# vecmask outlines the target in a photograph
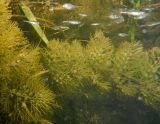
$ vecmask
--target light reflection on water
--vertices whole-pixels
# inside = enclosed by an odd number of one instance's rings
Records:
[[[89,0],[62,0],[58,1],[50,1],[50,3],[45,6],[45,10],[48,7],[49,12],[45,11],[47,12],[45,17],[49,20],[53,22],[58,28],[56,28],[56,35],[51,36],[50,38],[54,38],[54,37],[62,39],[76,39],[87,40],[90,36],[91,34],[95,32],[95,30],[100,29],[104,31],[106,35],[112,39],[116,39],[118,41],[124,40],[128,40],[129,35],[128,34],[130,26],[129,20],[132,19],[138,20],[136,22],[136,40],[141,40],[142,42],[146,42],[150,41],[159,42],[158,40],[160,39],[159,35],[160,31],[158,27],[160,26],[160,16],[159,18],[160,7],[155,6],[158,1],[150,1],[144,0],[144,3],[142,3],[142,7],[139,9],[133,9],[129,3],[128,3],[124,0],[124,4],[121,3],[123,2],[117,2],[109,0],[97,1],[93,0],[87,1]],[[58,32],[59,28],[61,31],[61,27],[67,27],[67,30],[64,31],[62,35],[58,35],[63,32]],[[51,31],[52,35],[55,30],[52,26],[53,31]],[[35,5],[32,9],[35,8],[39,8]],[[145,36],[149,34],[149,38]],[[39,15],[37,16],[43,16],[41,15],[43,14]],[[42,11],[41,8],[40,11]],[[44,12],[43,15],[45,15]],[[49,33],[51,32],[46,32]]]

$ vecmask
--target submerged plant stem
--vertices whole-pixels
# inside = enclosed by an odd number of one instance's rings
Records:
[[[135,19],[131,19],[130,22],[129,34],[129,38],[131,39],[128,39],[132,42],[136,41],[135,40],[136,26],[137,21]]]

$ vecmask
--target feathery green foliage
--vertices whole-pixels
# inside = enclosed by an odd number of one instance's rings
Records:
[[[100,80],[98,74],[94,73],[92,70],[92,68],[88,68],[88,66],[87,62],[85,58],[85,52],[79,42],[75,41],[74,40],[71,44],[66,42],[60,43],[62,42],[56,41],[51,41],[53,42],[49,45],[49,49],[45,52],[44,62],[51,75],[51,79],[55,81],[53,82],[48,82],[53,86],[58,86],[54,89],[57,90],[62,90],[62,92],[65,90],[70,90],[76,93],[75,94],[79,93],[78,92],[77,90],[84,84],[89,83],[96,86]],[[80,91],[80,92],[84,93],[81,91]]]
[[[0,123],[6,123],[13,124],[17,123],[24,124],[35,123],[48,124],[52,123],[44,119],[47,112],[48,113],[53,113],[55,123],[60,124],[104,124],[109,123],[116,124],[125,123],[128,119],[133,124],[141,124],[145,122],[136,118],[144,117],[143,113],[148,113],[154,110],[159,113],[160,97],[160,48],[155,48],[146,52],[140,42],[123,42],[117,47],[115,47],[110,39],[106,38],[101,31],[97,31],[94,36],[91,37],[86,46],[82,46],[79,41],[66,42],[68,41],[61,42],[56,40],[49,42],[48,47],[42,51],[43,56],[40,59],[39,49],[31,47],[24,38],[21,31],[17,28],[16,24],[9,21],[11,15],[7,8],[4,1],[0,1],[0,59]],[[42,82],[41,75],[45,73],[44,78],[46,82],[55,93],[56,95],[55,99],[59,106],[52,111],[50,110],[53,103],[53,93]],[[44,65],[45,69],[44,71],[40,65],[40,60]],[[129,116],[133,116],[130,119]]]
[[[93,42],[88,46],[88,51],[78,42],[77,41],[73,41],[72,43],[65,42],[61,42],[54,40],[49,43],[49,48],[44,51],[44,55],[43,60],[47,69],[49,70],[49,78],[48,82],[51,86],[55,92],[57,96],[56,99],[58,103],[61,106],[55,112],[58,123],[69,123],[70,121],[74,123],[77,123],[77,121],[81,122],[82,120],[75,116],[81,116],[83,115],[77,115],[81,110],[82,105],[83,107],[83,102],[87,102],[89,100],[94,100],[100,96],[104,93],[110,89],[107,88],[109,88],[108,84],[103,81],[98,73],[98,71],[94,70],[94,65],[98,66],[98,64],[104,63],[101,61],[97,63],[96,62],[96,61],[93,62],[89,56],[90,56],[87,52],[90,50],[92,53],[93,49],[91,47]],[[97,60],[103,60],[103,56],[105,55],[99,56],[92,55],[96,58],[97,56]],[[102,50],[100,47],[96,48],[95,47],[95,50],[101,49],[101,52],[96,54],[100,54],[104,52],[102,47]],[[104,47],[109,45],[111,43],[105,43]],[[87,119],[84,115],[83,117],[86,119],[87,121]],[[93,65],[89,64],[92,63]],[[91,67],[88,66],[90,65]]]
[[[25,124],[37,121],[41,119],[42,120],[47,111],[51,109],[54,97],[52,92],[44,85],[41,78],[41,74],[44,70],[42,68],[39,63],[40,58],[39,57],[39,49],[37,48],[33,49],[27,42],[19,28],[16,25],[16,24],[10,21],[11,14],[9,10],[7,9],[7,5],[5,4],[5,0],[1,0],[0,3],[0,60],[0,114],[2,115],[0,118],[1,123]]]
[[[103,116],[95,110],[98,105],[105,113],[103,102],[107,102],[102,99],[111,100],[107,98],[112,96],[114,100],[115,95],[120,97],[119,99],[124,98],[122,97],[132,98],[143,103],[147,106],[150,106],[155,109],[159,111],[159,103],[160,89],[159,83],[160,55],[158,47],[156,50],[148,52],[144,50],[140,42],[122,42],[119,47],[115,47],[112,43],[108,38],[104,37],[102,32],[98,31],[90,40],[86,46],[82,46],[79,42],[75,41],[70,43],[57,41],[55,40],[49,43],[49,48],[43,51],[43,58],[46,68],[49,69],[49,78],[48,82],[53,89],[56,93],[58,102],[61,107],[55,111],[55,118],[58,118],[57,123],[70,123],[77,124],[93,123],[92,121],[97,124],[102,123],[103,121]]]

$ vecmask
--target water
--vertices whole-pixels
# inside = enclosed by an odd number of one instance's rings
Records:
[[[160,37],[159,36],[160,30],[158,30],[160,26],[159,16],[158,15],[160,11],[159,2],[155,0],[149,1],[146,0],[141,2],[141,7],[137,9],[133,7],[132,3],[133,1],[129,2],[124,0],[125,1],[117,1],[117,2],[110,0],[98,0],[100,1],[92,0],[64,0],[57,1],[55,0],[51,1],[47,0],[42,5],[29,3],[32,10],[37,10],[35,13],[36,16],[44,18],[52,22],[58,27],[67,27],[67,30],[61,31],[61,28],[59,28],[59,31],[52,28],[53,30],[48,29],[47,34],[50,39],[54,38],[65,39],[71,39],[88,40],[91,35],[97,30],[102,30],[106,36],[118,42],[122,40],[130,40],[130,36],[129,32],[131,23],[130,24],[130,20],[136,20],[135,29],[136,29],[135,34],[135,40],[139,40],[143,42],[145,47],[146,44],[159,45],[159,41]],[[43,6],[43,11],[42,9]],[[145,35],[150,35],[148,36]]]

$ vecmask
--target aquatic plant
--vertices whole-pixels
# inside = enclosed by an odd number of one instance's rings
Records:
[[[74,41],[70,43],[66,42],[62,42],[54,40],[50,42],[48,46],[49,48],[42,52],[44,53],[43,62],[45,63],[45,67],[49,70],[48,81],[48,82],[57,95],[56,99],[60,108],[58,108],[54,111],[55,115],[55,119],[54,117],[55,122],[60,123],[70,123],[68,122],[76,123],[81,122],[83,123],[90,119],[81,114],[80,115],[81,107],[83,108],[84,103],[87,103],[87,101],[94,100],[104,93],[108,91],[109,89],[109,84],[105,83],[101,78],[98,72],[101,68],[99,65],[99,69],[94,67],[95,66],[97,67],[98,64],[104,64],[103,62],[108,58],[110,58],[110,54],[108,53],[110,50],[110,45],[112,46],[109,42],[103,43],[108,40],[103,41],[99,40],[99,46],[96,47],[94,40],[95,40],[99,37],[94,37],[91,42],[90,45],[88,45],[86,49],[77,41]],[[90,50],[90,54],[88,53]],[[97,71],[94,69],[98,69]]]
[[[159,112],[160,87],[159,85],[160,79],[160,52],[159,48],[154,48],[148,51],[144,50],[142,45],[140,42],[121,42],[115,45],[110,39],[105,37],[101,31],[97,31],[94,36],[91,36],[90,40],[85,42],[85,44],[81,44],[80,41],[63,41],[53,40],[49,42],[48,47],[42,50],[42,57],[40,60],[39,48],[33,49],[27,44],[25,39],[20,37],[16,38],[16,42],[18,45],[15,44],[15,35],[11,34],[9,35],[13,37],[5,37],[8,33],[13,31],[13,27],[8,24],[6,26],[2,26],[2,30],[6,30],[4,34],[5,39],[1,44],[2,55],[0,53],[2,59],[0,69],[2,70],[0,74],[0,80],[5,83],[0,84],[1,88],[0,89],[0,108],[4,108],[0,110],[0,119],[4,121],[9,119],[9,123],[51,123],[44,119],[43,112],[41,111],[46,111],[53,114],[53,119],[55,123],[60,124],[136,124],[141,124],[145,123],[152,124],[158,120],[153,120],[157,116],[159,120],[159,116],[155,115]],[[53,110],[49,110],[49,106],[52,102],[50,101],[53,96],[49,90],[43,85],[40,77],[43,73],[43,79],[55,93],[56,95],[55,99],[59,106],[56,106]],[[100,0],[92,4],[99,4],[109,0]],[[44,66],[47,71],[43,70],[39,63],[39,59]],[[135,26],[133,29],[132,41],[134,41],[134,36]],[[3,20],[3,24],[7,23]],[[17,30],[13,32],[17,34]],[[21,35],[17,36],[22,36],[22,34],[18,31]],[[45,102],[43,105],[41,101]],[[116,2],[118,1],[112,0],[112,1]],[[74,31],[72,35],[76,33]],[[8,41],[11,45],[8,45]],[[89,0],[87,2],[91,3]],[[6,44],[4,48],[4,43]]]
[[[136,29],[137,21],[137,20],[132,17],[130,18],[129,19],[129,38],[131,39],[128,39],[132,42],[136,41],[135,40]],[[133,7],[133,9],[139,9],[141,5],[141,0],[133,0],[131,3]]]
[[[101,120],[99,123],[104,120],[100,116],[88,108],[85,112],[84,106],[88,106],[91,104],[94,110],[92,101],[100,99],[106,95],[110,95],[117,94],[117,96],[123,96],[130,97],[142,102],[147,105],[152,107],[157,110],[159,110],[159,98],[160,94],[159,87],[160,89],[159,83],[160,53],[158,48],[152,50],[148,52],[144,50],[140,42],[122,42],[118,48],[113,45],[109,38],[104,37],[102,32],[98,31],[90,40],[86,46],[82,46],[79,42],[75,41],[70,43],[66,42],[62,42],[54,40],[49,43],[49,48],[43,51],[43,58],[46,68],[49,69],[48,82],[57,95],[57,101],[61,107],[55,111],[55,118],[58,118],[57,122],[60,123],[92,123],[88,122],[94,115]],[[85,114],[86,111],[92,113]]]
[[[35,16],[33,14],[29,7],[24,3],[26,2],[21,1],[19,4],[20,7],[24,14],[27,18],[29,21],[27,22],[31,22],[30,23],[33,27],[34,29],[41,39],[45,44],[46,46],[48,44],[48,40],[46,36],[42,30],[40,26],[38,21],[37,21]]]
[[[1,0],[0,3],[0,60],[0,123],[7,124],[22,124],[48,122],[48,121],[44,119],[47,112],[51,109],[53,102],[54,95],[53,95],[52,91],[47,88],[41,78],[42,74],[46,73],[46,72],[39,63],[40,60],[39,55],[39,48],[33,48],[29,45],[27,40],[24,38],[22,33],[15,23],[10,21],[11,16],[11,12],[9,11],[5,0]]]

